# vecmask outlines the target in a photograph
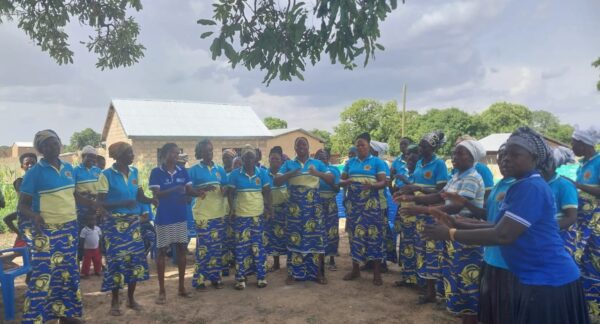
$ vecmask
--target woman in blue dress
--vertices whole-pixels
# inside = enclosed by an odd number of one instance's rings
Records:
[[[578,231],[576,259],[580,264],[582,271],[583,282],[590,313],[595,317],[600,316],[600,153],[595,150],[595,146],[600,143],[600,131],[590,126],[588,130],[576,129],[572,136],[572,145],[575,155],[583,157],[580,161],[580,165],[577,171],[577,178],[575,184],[579,193],[579,201],[577,225]]]
[[[509,137],[506,146],[506,155],[504,159],[506,175],[517,179],[508,190],[499,210],[496,224],[483,223],[471,225],[471,229],[464,229],[451,218],[441,213],[434,214],[439,223],[434,225],[427,225],[424,234],[428,239],[457,241],[464,244],[492,246],[498,245],[510,271],[514,273],[517,279],[512,289],[513,293],[510,298],[510,308],[507,315],[510,323],[589,323],[589,319],[578,267],[565,249],[555,217],[555,203],[552,191],[537,170],[547,170],[551,156],[550,150],[541,136],[527,127],[521,127]]]
[[[325,224],[326,241],[325,252],[325,256],[330,258],[328,266],[329,270],[333,271],[337,270],[334,257],[338,255],[339,237],[339,218],[336,197],[340,189],[339,187],[340,173],[337,167],[330,164],[330,154],[325,150],[320,149],[315,154],[315,158],[324,163],[329,171],[334,175],[334,185],[332,186],[328,184],[324,181],[320,179],[320,190],[323,212],[323,216]]]
[[[271,188],[272,202],[273,217],[265,221],[265,229],[267,241],[265,248],[268,255],[272,256],[274,261],[273,265],[270,270],[275,271],[280,269],[280,256],[287,254],[287,246],[286,225],[287,215],[289,210],[288,205],[289,196],[286,183],[278,187],[273,184]],[[272,182],[282,166],[283,160],[283,152],[281,146],[274,146],[269,153],[269,168],[267,172]]]
[[[373,285],[382,286],[381,265],[386,259],[385,237],[387,228],[387,216],[382,208],[383,191],[387,185],[387,169],[384,161],[370,154],[370,136],[367,132],[358,136],[354,144],[357,149],[357,155],[346,163],[341,177],[340,186],[346,188],[346,194],[345,205],[347,217],[347,229],[350,241],[350,246],[352,261],[352,271],[344,276],[343,280],[354,280],[360,277],[360,263],[372,262],[373,268]]]

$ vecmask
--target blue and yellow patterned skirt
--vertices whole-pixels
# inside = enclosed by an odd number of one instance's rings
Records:
[[[417,273],[420,278],[433,280],[441,278],[441,269],[440,260],[441,260],[444,247],[444,241],[426,241],[422,235],[425,225],[431,225],[435,223],[435,221],[432,216],[420,214],[416,216],[415,247],[415,251],[417,262]]]
[[[225,220],[226,224],[226,236],[224,244],[226,259],[223,263],[224,273],[228,273],[229,267],[235,265],[235,255],[236,239],[234,227],[234,220],[232,217],[226,216]]]
[[[576,241],[577,235],[576,224],[572,224],[569,228],[562,230],[558,231],[565,245],[565,248],[570,255],[574,257],[575,257],[576,249]]]
[[[443,276],[444,295],[448,311],[456,315],[478,315],[478,309],[480,272],[483,261],[483,248],[479,246],[464,245],[463,243],[446,241],[446,251],[443,259],[444,265],[443,270],[444,278]]]
[[[396,237],[397,236],[394,230],[394,227],[389,226],[388,218],[389,208],[382,211],[384,219],[386,220],[385,225],[386,225],[385,238],[384,237],[385,243],[386,253],[386,257],[385,261],[388,261],[394,263],[398,263],[398,258],[396,246],[397,242]]]
[[[415,250],[416,240],[416,216],[412,215],[404,215],[396,221],[396,229],[399,234],[399,262],[401,277],[404,282],[411,284],[417,284],[417,259]]]
[[[149,278],[148,263],[144,251],[144,244],[141,232],[140,221],[138,215],[122,215],[114,214],[106,218],[101,227],[105,240],[107,268],[104,275],[101,291],[110,291],[123,288],[128,284],[150,279]]]
[[[333,196],[324,198],[322,195],[321,202],[323,210],[323,217],[325,224],[326,241],[325,250],[325,256],[338,256],[339,238],[339,222],[338,209],[335,195]]]
[[[47,321],[60,318],[82,317],[82,297],[80,287],[80,277],[77,260],[78,234],[77,220],[61,224],[47,224],[41,229],[42,233],[34,232],[33,245],[31,249],[31,263],[32,267],[31,276],[25,296],[22,323],[43,323]]]
[[[248,275],[256,274],[258,280],[264,280],[266,277],[266,269],[267,255],[264,246],[265,237],[263,231],[263,223],[262,216],[250,217],[241,217],[237,216],[234,220],[234,229],[236,238],[235,261],[235,266],[236,270],[235,279],[239,281],[245,280]]]
[[[265,220],[265,230],[267,239],[265,248],[268,255],[274,256],[287,255],[286,226],[286,220],[289,209],[286,203],[273,206],[274,215],[271,219]]]
[[[226,222],[224,217],[207,220],[196,220],[196,248],[195,257],[196,261],[193,275],[192,286],[196,288],[206,285],[206,283],[215,283],[221,280],[221,273],[224,264],[227,259],[226,255],[227,251],[224,247],[224,243],[226,236]]]
[[[290,194],[289,207],[289,213],[287,223],[287,232],[288,238],[287,242],[288,254],[287,265],[289,275],[300,281],[309,280],[316,280],[318,276],[319,267],[315,265],[315,259],[318,259],[319,254],[324,255],[326,235],[325,230],[325,223],[323,219],[321,200],[317,189],[301,186],[289,186],[288,190]]]
[[[578,221],[578,240],[576,256],[576,260],[580,260],[581,274],[589,312],[593,316],[600,316],[600,200],[585,194],[580,194],[579,198]]]
[[[387,228],[387,218],[383,213],[380,206],[380,197],[377,190],[361,190],[362,183],[352,182],[347,189],[347,195],[346,212],[349,218],[352,222],[349,228],[351,235],[351,256],[354,262],[365,263],[368,261],[384,261],[386,257],[386,253],[385,240]]]

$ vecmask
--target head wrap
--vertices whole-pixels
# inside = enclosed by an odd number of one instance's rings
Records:
[[[275,154],[283,155],[283,151],[281,146],[275,146],[270,150],[269,155],[276,153]]]
[[[407,153],[418,153],[419,148],[417,144],[411,143],[413,144],[408,145],[407,148]]]
[[[363,133],[357,136],[356,140],[362,139],[368,141],[366,142],[371,142],[371,137],[369,133],[368,132],[364,132],[366,133]]]
[[[458,137],[455,142],[455,145],[457,145],[461,142],[467,140],[474,140],[476,141],[477,139],[467,134],[466,134]]]
[[[475,162],[481,161],[486,155],[486,152],[482,144],[475,140],[463,140],[456,146],[463,146],[469,151]]]
[[[36,133],[34,139],[34,145],[35,149],[39,152],[41,152],[41,146],[44,142],[45,141],[50,138],[55,138],[62,144],[60,140],[60,139],[55,131],[48,129],[44,130],[43,130]]]
[[[571,163],[575,162],[575,155],[571,149],[565,147],[559,146],[557,147],[556,147],[552,150],[552,154],[555,166],[557,168],[565,164]]]
[[[422,140],[426,141],[428,143],[435,149],[437,149],[441,147],[445,142],[444,133],[440,131],[433,131],[423,136]]]
[[[323,149],[318,149],[320,150],[317,150],[314,156],[316,157],[314,158],[318,158],[320,154],[325,154],[325,157],[328,158],[329,158],[329,155],[327,151]]]
[[[370,141],[370,148],[377,152],[380,156],[387,152],[388,148],[388,144],[386,143],[375,141]]]
[[[248,144],[246,144],[241,150],[241,157],[243,157],[247,154],[250,153],[254,153],[252,154],[256,155],[256,150],[252,145]]]
[[[97,155],[97,152],[95,148],[90,145],[87,145],[82,148],[81,155],[91,154],[96,155]]]
[[[237,156],[237,152],[235,150],[231,149],[227,149],[223,151],[222,156],[224,157],[228,156],[232,158],[235,158]]]
[[[528,152],[536,157],[536,169],[545,172],[553,168],[554,162],[550,149],[541,135],[530,128],[526,126],[518,128],[515,132],[513,132],[505,144],[510,145],[517,145],[528,151]]]
[[[594,146],[600,143],[600,130],[592,126],[585,130],[581,129],[578,125],[575,125],[575,130],[572,135],[572,138],[579,141],[591,146]]]
[[[125,142],[117,142],[112,144],[111,144],[108,149],[110,159],[111,158],[112,158],[116,160],[125,152],[132,147],[131,145]]]

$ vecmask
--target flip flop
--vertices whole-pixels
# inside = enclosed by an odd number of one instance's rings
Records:
[[[108,313],[112,316],[122,316],[122,313],[119,307],[120,306],[112,306],[110,312]]]
[[[158,305],[162,305],[166,304],[166,296],[162,294],[159,294],[159,295],[155,301],[156,304]]]
[[[142,306],[138,303],[134,301],[134,303],[132,304],[128,301],[126,305],[126,307],[136,311],[140,311],[142,310]]]
[[[179,292],[178,295],[179,297],[186,298],[192,298],[192,297],[191,293],[190,293],[186,291],[182,292]]]

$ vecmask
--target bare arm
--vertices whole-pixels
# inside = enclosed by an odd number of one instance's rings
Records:
[[[577,208],[568,208],[564,210],[564,212],[563,217],[558,221],[559,227],[561,230],[566,229],[576,222],[577,218]]]
[[[498,224],[491,228],[473,229],[462,229],[456,230],[454,237],[456,241],[466,244],[490,246],[491,245],[507,245],[512,243],[520,237],[527,229],[527,227],[507,217],[502,217]],[[427,226],[424,232],[427,239],[440,240],[450,240],[449,227],[440,224],[434,225]]]
[[[262,190],[262,194],[264,202],[265,214],[265,218],[270,218],[273,216],[272,203],[272,195],[270,186],[266,185],[268,186],[263,186]]]

